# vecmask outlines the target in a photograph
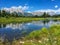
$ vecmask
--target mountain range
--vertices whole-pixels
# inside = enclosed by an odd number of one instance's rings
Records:
[[[36,16],[34,15],[40,16],[44,14],[44,12],[52,16],[52,15],[59,14],[60,14],[59,12],[51,11],[40,11],[42,10],[38,11],[31,12],[27,12],[20,10],[22,11],[17,10],[19,11],[13,10],[4,10],[7,12],[12,13],[23,14],[25,16]]]

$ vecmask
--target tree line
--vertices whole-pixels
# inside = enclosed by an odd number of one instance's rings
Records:
[[[38,16],[38,15],[26,16],[24,14],[20,13],[19,14],[16,12],[12,12],[14,13],[7,12],[4,10],[0,10],[0,17],[7,17],[5,18],[12,17],[39,17],[43,18],[52,17],[56,17],[54,18],[59,17],[60,17],[60,14],[58,14],[52,15],[52,16],[45,12],[44,11],[43,15]]]

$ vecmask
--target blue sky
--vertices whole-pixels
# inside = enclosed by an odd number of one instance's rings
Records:
[[[13,6],[17,6],[15,7],[21,6],[22,6],[22,7],[26,5],[27,7],[28,5],[29,9],[25,11],[32,11],[36,10],[40,10],[44,9],[42,10],[47,9],[51,9],[55,10],[60,8],[60,0],[0,0],[0,9],[3,8],[7,7],[8,8],[12,7]]]

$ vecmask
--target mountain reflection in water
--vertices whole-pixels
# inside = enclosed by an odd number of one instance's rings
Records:
[[[26,35],[27,35],[31,32],[35,30],[38,30],[44,27],[48,28],[50,26],[54,24],[60,24],[60,21],[56,20],[52,21],[54,20],[42,20],[40,21],[33,21],[29,23],[16,23],[4,24],[0,24],[0,39],[1,37],[2,41],[6,41],[6,39],[9,41],[13,41],[13,39],[20,39],[20,38],[25,36]]]

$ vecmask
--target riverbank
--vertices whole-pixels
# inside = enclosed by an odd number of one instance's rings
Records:
[[[31,17],[33,18],[29,17],[25,18],[27,17],[11,17],[9,18],[0,18],[0,23],[6,23],[4,24],[9,23],[18,23],[27,22],[34,21],[45,20],[52,20],[50,19],[55,20],[60,20],[60,18],[37,18]]]
[[[48,28],[43,28],[40,30],[34,31],[29,34],[24,40],[23,42],[25,42],[21,44],[24,45],[60,45],[60,25],[54,25],[52,26],[51,27],[47,29]]]
[[[27,22],[34,21],[43,20],[45,18],[28,18],[18,17],[14,18],[16,17],[13,17],[9,18],[0,18],[0,23],[18,23]]]
[[[21,39],[16,40],[14,37],[14,40],[12,42],[8,42],[7,39],[4,44],[1,40],[0,43],[0,45],[60,45],[60,25],[54,25],[49,28],[47,28],[43,27],[42,29],[38,30],[36,30],[32,32],[28,35],[27,35]]]

